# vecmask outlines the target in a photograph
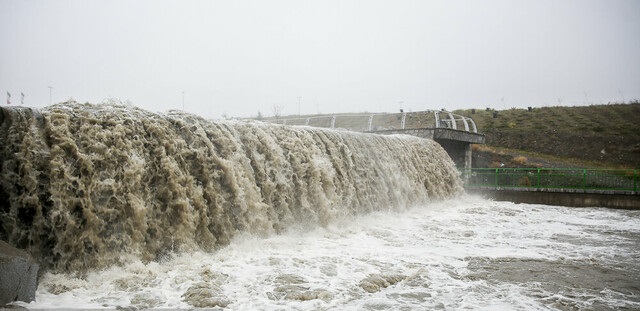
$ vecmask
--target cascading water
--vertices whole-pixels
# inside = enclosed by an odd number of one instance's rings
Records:
[[[2,173],[0,179],[0,238],[20,248],[26,248],[47,267],[55,271],[85,271],[120,263],[129,255],[149,262],[170,251],[211,250],[227,244],[238,231],[261,235],[275,234],[291,226],[325,225],[341,217],[386,209],[400,209],[434,200],[450,198],[462,192],[457,170],[445,151],[434,141],[407,136],[383,136],[342,131],[266,124],[259,122],[222,121],[213,122],[185,113],[154,114],[131,106],[78,104],[71,102],[48,107],[38,111],[27,108],[3,108],[0,132]]]

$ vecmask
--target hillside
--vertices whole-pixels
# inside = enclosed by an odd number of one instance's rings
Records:
[[[504,149],[513,149],[544,156],[548,155],[556,159],[582,162],[592,166],[609,166],[633,168],[640,168],[640,103],[636,102],[626,104],[621,104],[567,107],[544,107],[531,109],[513,109],[497,111],[489,110],[456,110],[455,113],[473,118],[480,132],[486,135],[486,146],[497,147],[504,153],[518,154]]]

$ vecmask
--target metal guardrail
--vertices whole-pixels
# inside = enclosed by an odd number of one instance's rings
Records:
[[[640,182],[640,169],[579,169],[557,168],[472,168],[461,170],[462,178],[466,187],[477,188],[511,188],[534,189],[542,190],[547,189],[559,190],[566,189],[586,191],[621,191],[637,193]]]
[[[477,128],[473,119],[442,110],[424,110],[426,111],[393,113],[358,114],[324,115],[305,117],[283,118],[265,120],[268,122],[291,125],[301,125],[330,128],[345,128],[351,130],[368,132],[373,131],[395,129],[424,128],[448,128],[477,133]]]

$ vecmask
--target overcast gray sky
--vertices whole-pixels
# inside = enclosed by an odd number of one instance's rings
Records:
[[[181,109],[184,91],[184,110],[207,117],[238,116],[273,115],[273,106],[282,106],[283,114],[357,112],[394,112],[401,108],[407,110],[475,108],[488,107],[499,109],[533,106],[603,104],[612,101],[640,99],[640,0],[495,1],[332,1],[190,1],[0,0],[0,92],[11,92],[13,104],[20,103],[20,92],[25,93],[25,105],[39,107],[49,104],[50,85],[54,103],[70,99],[97,103],[109,98],[116,98],[153,111]]]

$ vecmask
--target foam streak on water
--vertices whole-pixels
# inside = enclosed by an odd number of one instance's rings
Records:
[[[247,235],[237,236],[230,245],[214,253],[197,252],[180,254],[160,262],[145,264],[138,262],[89,274],[85,280],[63,274],[47,274],[39,286],[36,302],[25,306],[31,308],[66,307],[102,308],[106,307],[177,308],[225,306],[230,309],[359,310],[471,309],[478,310],[637,310],[640,306],[640,219],[640,212],[590,208],[582,209],[488,201],[475,197],[465,197],[400,212],[379,212],[343,220],[328,226],[309,231],[291,230],[280,235],[264,238]]]

